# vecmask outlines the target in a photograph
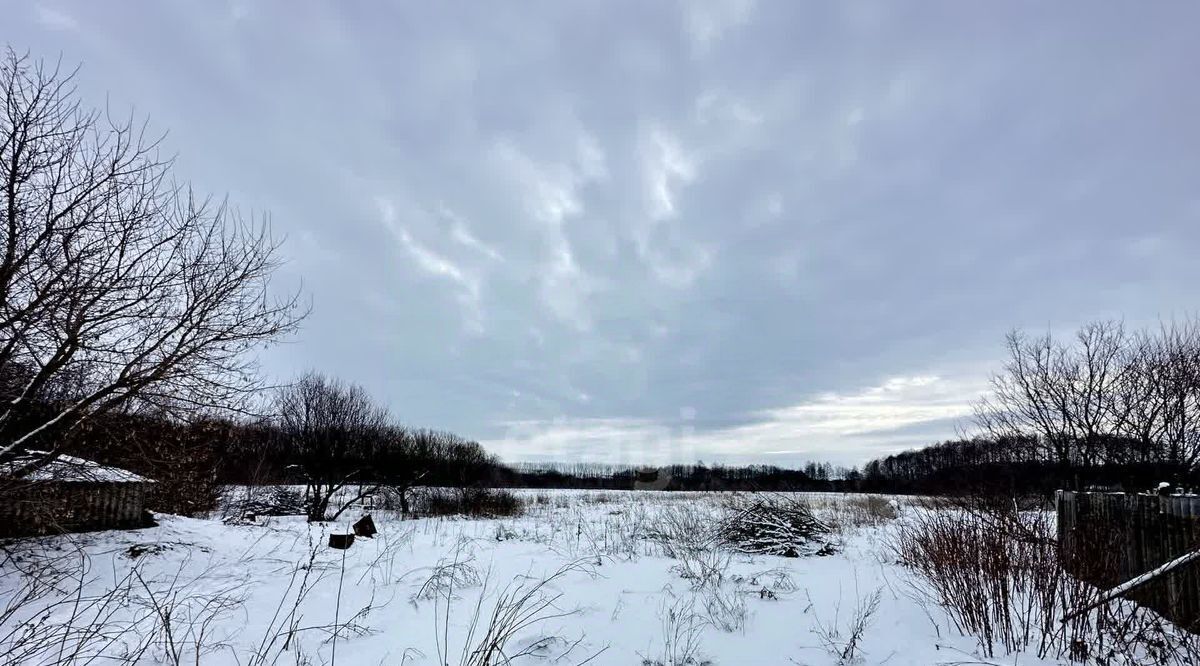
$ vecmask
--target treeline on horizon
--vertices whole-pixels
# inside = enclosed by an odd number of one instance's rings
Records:
[[[862,489],[937,494],[973,492],[1048,493],[1056,489],[1146,491],[1162,483],[1187,490],[1200,488],[1197,464],[1200,460],[1200,323],[1195,318],[1132,331],[1115,321],[1086,324],[1064,341],[1049,335],[1031,337],[1016,331],[1007,337],[1008,360],[991,381],[991,390],[977,405],[975,419],[979,435],[884,457],[863,466]]]
[[[978,437],[948,441],[870,461],[862,469],[861,478],[853,486],[857,491],[908,494],[953,495],[977,494],[996,495],[1050,495],[1057,490],[1098,490],[1120,492],[1141,492],[1155,489],[1159,483],[1168,482],[1172,489],[1182,488],[1189,492],[1200,489],[1200,478],[1194,468],[1176,462],[1131,460],[1123,455],[1092,462],[1074,460],[1063,462],[1043,455],[1044,446],[1034,439]],[[1122,446],[1136,442],[1124,441],[1116,446]]]
[[[857,469],[811,462],[798,469],[767,465],[680,464],[660,466],[621,466],[595,463],[505,464],[478,443],[450,432],[389,424],[346,450],[338,460],[325,462],[343,473],[348,483],[407,487],[415,485],[458,487],[467,486],[546,489],[759,490],[856,490],[862,478]],[[198,487],[209,486],[213,495],[224,485],[302,485],[310,480],[304,465],[313,452],[304,452],[279,424],[266,419],[246,423],[225,419],[204,419],[182,422],[150,414],[105,414],[74,430],[64,452],[129,470],[156,480],[159,495],[196,498]]]
[[[613,465],[601,463],[557,463],[539,464],[525,463],[504,467],[498,483],[512,487],[543,488],[609,489],[613,490],[636,489],[674,491],[760,490],[765,491],[825,491],[852,488],[861,476],[857,469],[834,466],[828,463],[809,462],[800,468],[786,468],[773,465],[727,465],[698,462],[693,464],[647,465]]]

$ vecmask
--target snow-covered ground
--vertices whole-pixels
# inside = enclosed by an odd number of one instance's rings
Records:
[[[144,663],[193,663],[214,664],[287,663],[398,664],[477,664],[495,612],[518,625],[498,648],[521,664],[830,664],[851,663],[905,665],[977,663],[975,637],[960,635],[941,608],[913,600],[905,571],[894,563],[886,542],[892,522],[851,514],[840,495],[813,496],[822,516],[839,524],[835,554],[794,558],[712,552],[692,563],[671,557],[652,533],[673,516],[676,524],[716,516],[720,494],[586,491],[523,491],[529,507],[521,517],[490,520],[451,518],[404,520],[383,511],[372,514],[380,533],[343,551],[327,548],[328,533],[345,533],[359,514],[350,512],[335,524],[308,525],[300,517],[267,518],[250,525],[160,515],[157,528],[54,537],[9,547],[30,562],[55,554],[60,564],[88,562],[82,601],[61,602],[45,614],[40,626],[84,625],[89,617],[78,609],[112,589],[122,590],[118,599],[93,603],[112,625],[130,629],[91,649],[115,656],[152,642],[139,659]],[[10,603],[21,576],[0,578],[0,591]],[[1008,656],[1002,663],[1039,664],[1031,655]],[[864,629],[848,653],[855,622],[865,615]],[[27,606],[0,628],[4,632],[34,607]],[[703,584],[689,572],[714,571]]]

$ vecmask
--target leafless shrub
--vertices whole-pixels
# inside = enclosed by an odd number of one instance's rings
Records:
[[[739,552],[793,557],[834,552],[834,545],[826,539],[831,532],[830,527],[815,517],[805,500],[786,495],[774,494],[770,495],[735,495],[727,501],[717,529],[720,542],[725,546]]]
[[[401,488],[385,485],[380,487],[373,497],[375,510],[396,511],[406,514],[410,511],[408,494],[414,489],[408,488]]]
[[[682,578],[690,581],[695,589],[719,585],[726,577],[734,553],[722,547],[711,514],[693,505],[674,505],[662,509],[651,519],[645,535],[658,546],[663,554],[679,561],[673,568]]]
[[[644,536],[658,545],[667,557],[684,560],[694,553],[714,550],[719,544],[719,535],[715,529],[712,515],[692,504],[683,504],[664,507],[648,522]]]
[[[674,597],[668,593],[661,604],[658,615],[661,624],[662,642],[661,649],[652,656],[642,655],[642,666],[707,666],[712,663],[701,656],[702,634],[705,621],[694,609],[694,600]]]
[[[1064,575],[1058,563],[1045,522],[1041,516],[1012,512],[1008,515],[960,510],[923,511],[902,526],[895,545],[900,562],[921,576],[921,590],[948,609],[961,630],[977,635],[985,655],[992,656],[995,643],[1009,651],[1023,649],[1046,633],[1055,631],[1053,606]],[[1039,649],[1039,656],[1044,656],[1049,646]],[[1051,615],[1044,615],[1038,610],[1049,610]]]
[[[908,505],[916,508],[928,510],[938,510],[955,508],[959,508],[963,505],[961,498],[945,496],[919,496],[907,498]]]
[[[733,558],[733,553],[722,548],[694,549],[675,547],[674,551],[679,562],[673,569],[683,578],[690,581],[695,588],[704,588],[718,586],[728,577],[728,570]]]
[[[155,418],[135,419],[126,427],[116,415],[106,418],[90,419],[75,430],[78,450],[92,450],[93,446],[116,449],[112,464],[126,466],[155,481],[146,487],[145,506],[155,512],[192,517],[206,516],[219,507],[223,487],[217,478],[222,454],[230,448],[236,435],[234,423],[223,419],[194,418],[188,424],[179,424]]]
[[[1155,614],[1124,600],[1112,601],[1063,623],[1064,614],[1096,601],[1099,590],[1068,575],[1062,567],[1051,523],[1045,513],[1018,511],[1015,504],[994,503],[982,506],[923,511],[906,519],[892,544],[900,562],[917,575],[911,582],[918,597],[944,606],[960,630],[975,635],[984,656],[994,656],[997,645],[1007,652],[1032,651],[1039,657],[1105,663],[1117,657],[1130,664],[1191,664],[1189,655],[1197,655],[1197,637],[1175,629]],[[1074,555],[1090,557],[1089,567],[1112,567],[1113,546],[1100,545]]]
[[[841,607],[840,597],[832,621],[828,624],[822,623],[818,617],[816,620],[816,626],[813,631],[826,651],[832,656],[840,666],[858,663],[862,661],[864,654],[862,644],[880,604],[882,589],[877,589],[870,594],[857,597],[856,605],[844,626],[839,618]]]
[[[744,595],[741,590],[730,586],[723,586],[718,584],[705,587],[701,592],[704,609],[703,618],[705,622],[721,631],[729,633],[742,631],[749,615]]]

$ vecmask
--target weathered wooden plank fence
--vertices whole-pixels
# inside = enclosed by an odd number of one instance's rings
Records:
[[[0,496],[0,537],[29,536],[101,529],[118,529],[144,526],[144,507],[146,488],[144,483],[123,483],[38,481],[19,487],[6,489]]]
[[[1067,571],[1076,577],[1104,588],[1112,587],[1153,569],[1200,546],[1200,496],[1159,496],[1144,494],[1060,492],[1056,496],[1057,521],[1060,553]],[[1196,631],[1200,630],[1200,563],[1194,562],[1128,593],[1129,598],[1160,613],[1180,626]]]

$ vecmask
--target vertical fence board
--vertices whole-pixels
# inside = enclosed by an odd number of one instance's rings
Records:
[[[1185,496],[1177,497],[1060,491],[1055,499],[1060,556],[1068,573],[1101,587],[1108,588],[1153,569],[1200,546],[1200,497]],[[1182,627],[1200,631],[1200,563],[1192,563],[1126,595],[1131,599],[1158,612]],[[1117,561],[1100,568],[1087,560],[1097,554],[1117,553]]]

